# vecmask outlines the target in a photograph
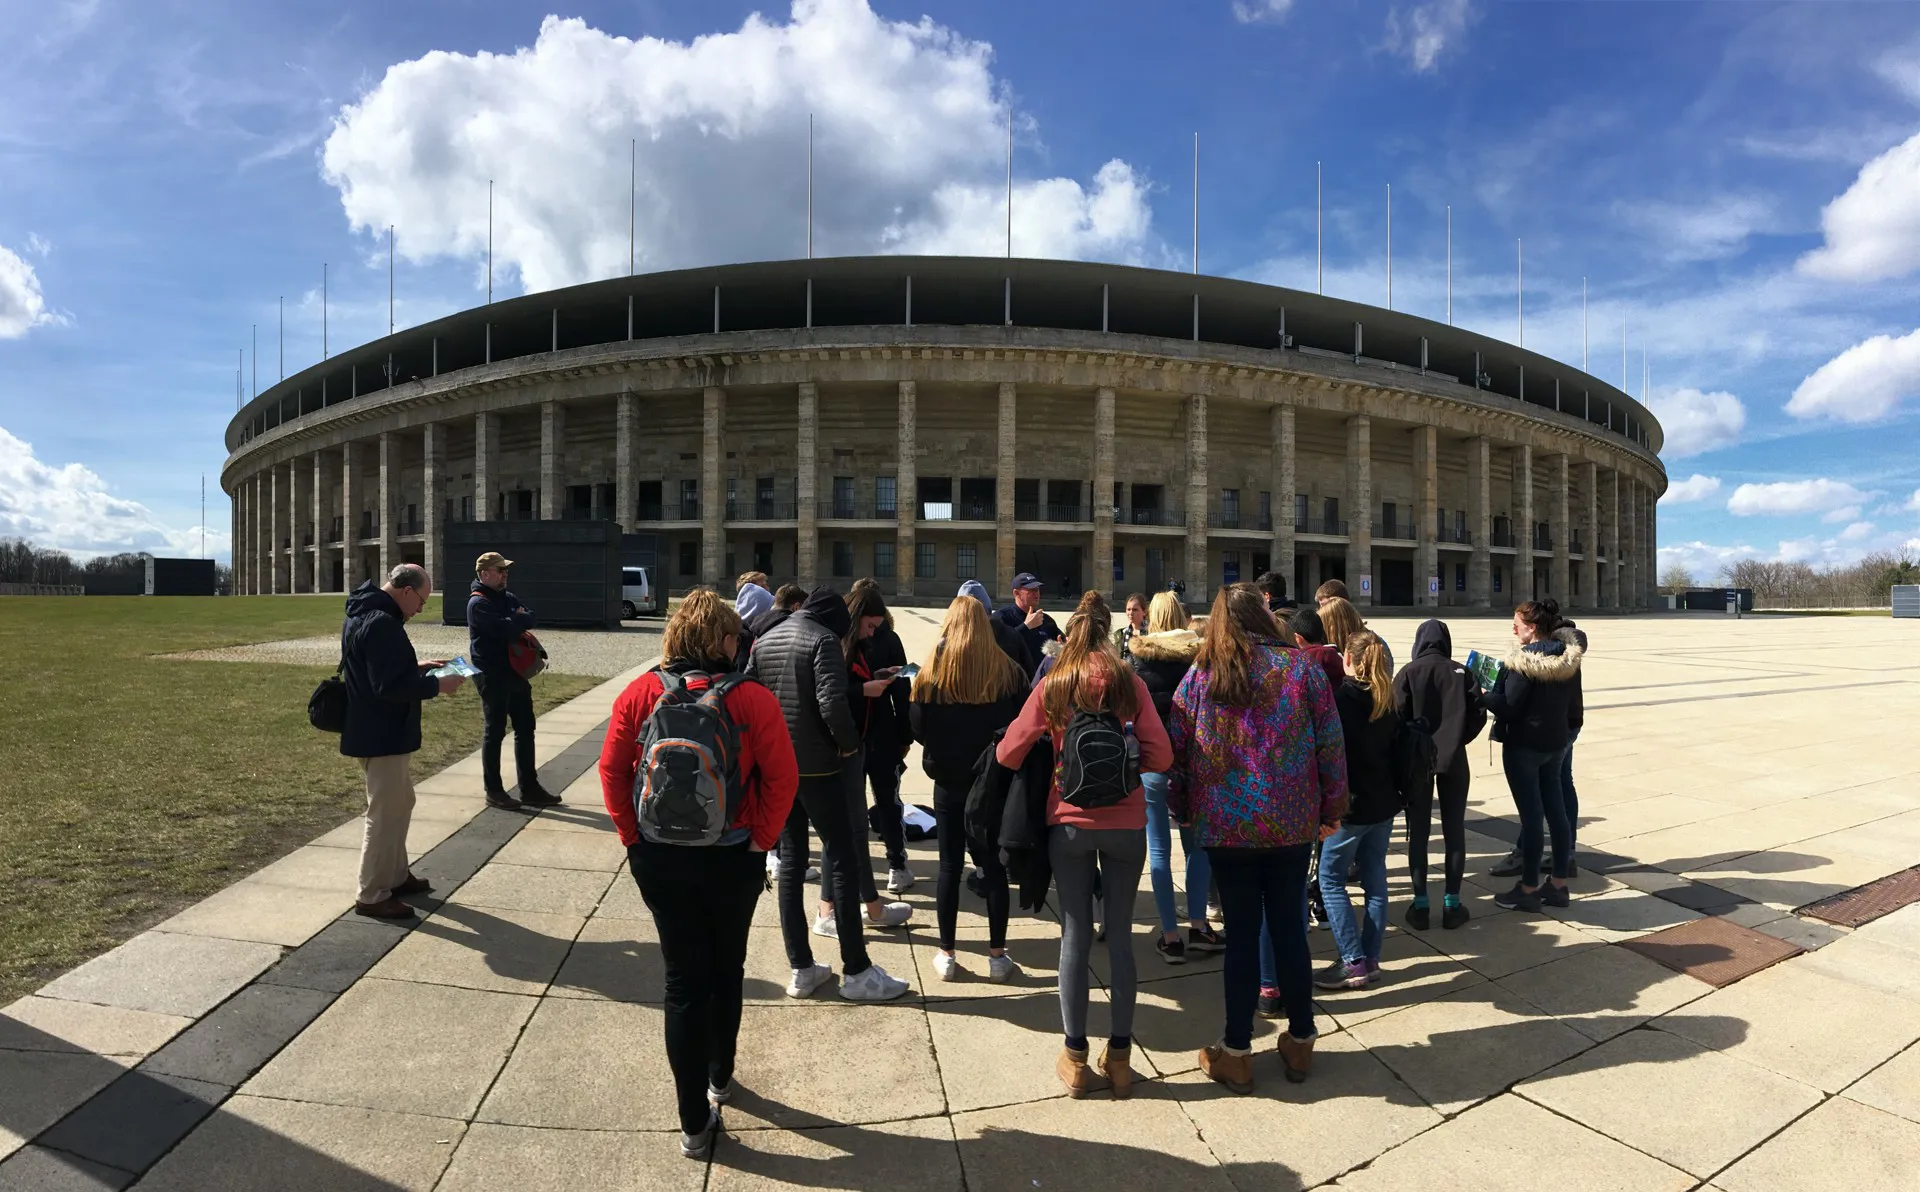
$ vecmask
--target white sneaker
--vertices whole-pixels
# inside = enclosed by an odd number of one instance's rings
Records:
[[[866,917],[869,924],[883,928],[892,928],[905,925],[911,917],[913,909],[909,904],[898,902],[883,903],[880,915],[877,919],[869,912]]]
[[[833,976],[833,970],[827,965],[815,964],[808,968],[793,970],[791,979],[786,989],[787,996],[798,999],[808,997]]]
[[[906,868],[890,869],[887,885],[888,892],[897,894],[902,893],[910,889],[917,883],[913,874]]]
[[[877,965],[872,965],[867,969],[853,977],[842,979],[839,992],[842,999],[860,1002],[877,1002],[893,1000],[905,994],[910,988],[907,982],[893,978]]]
[[[938,977],[946,981],[952,981],[964,974],[965,970],[961,968],[956,956],[945,952],[936,950],[933,962],[933,966]]]
[[[814,921],[812,928],[813,933],[820,936],[837,939],[837,920],[830,912],[828,915],[818,916]]]
[[[710,1158],[714,1147],[715,1140],[721,1128],[720,1116],[717,1108],[712,1108],[708,1123],[702,1131],[696,1134],[681,1134],[681,1151],[684,1157],[697,1160],[704,1160]]]
[[[766,868],[769,875],[777,879],[781,866],[780,860],[777,853],[769,851],[766,856]]]
[[[989,981],[996,983],[1005,983],[1017,976],[1023,975],[1023,970],[1008,954],[989,957]]]

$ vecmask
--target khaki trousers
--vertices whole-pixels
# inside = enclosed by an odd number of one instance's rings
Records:
[[[407,879],[409,868],[407,841],[415,796],[409,768],[410,755],[402,754],[361,759],[367,794],[367,810],[360,865],[358,901],[371,905],[392,897],[394,888]]]

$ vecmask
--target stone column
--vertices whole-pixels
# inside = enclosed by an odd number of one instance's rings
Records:
[[[1115,450],[1115,393],[1110,387],[1096,390],[1094,402],[1094,434],[1095,448],[1092,485],[1093,547],[1092,574],[1089,586],[1117,596],[1113,583]]]
[[[354,441],[342,443],[341,501],[343,572],[343,585],[350,593],[361,581],[361,561],[358,546],[358,531],[361,497],[356,473],[360,463]]]
[[[268,544],[268,589],[271,594],[281,594],[284,590],[281,577],[281,562],[283,555],[281,544],[282,510],[285,504],[280,485],[280,464],[269,465],[267,478],[269,495],[268,503],[269,521],[267,540]]]
[[[1347,421],[1347,488],[1346,497],[1349,538],[1346,568],[1346,582],[1353,603],[1358,606],[1373,605],[1371,513],[1373,503],[1371,479],[1370,438],[1370,418],[1357,414]]]
[[[1296,418],[1293,406],[1281,405],[1275,407],[1270,415],[1270,447],[1274,507],[1270,553],[1272,569],[1292,586],[1296,562],[1295,498],[1297,486],[1296,455]],[[1304,594],[1290,590],[1290,595],[1297,599]]]
[[[392,431],[382,431],[378,440],[378,476],[376,522],[375,530],[379,545],[379,578],[383,583],[399,560],[395,533],[396,521],[394,510],[400,487],[401,469],[399,445]]]
[[[1619,470],[1608,469],[1608,495],[1602,507],[1605,520],[1605,537],[1607,565],[1603,587],[1604,605],[1612,610],[1622,607],[1620,508],[1621,491]]]
[[[497,466],[499,443],[499,416],[490,412],[476,415],[475,431],[474,485],[475,521],[488,521],[496,519],[493,485]]]
[[[271,525],[269,519],[268,478],[263,471],[256,471],[253,481],[254,488],[252,501],[254,526],[253,556],[256,573],[253,586],[255,594],[272,594],[272,557],[270,547]]]
[[[1593,462],[1581,464],[1581,485],[1584,495],[1580,506],[1584,527],[1583,543],[1584,557],[1581,568],[1579,585],[1582,605],[1595,610],[1602,605],[1598,566],[1598,556],[1600,544],[1600,525],[1598,511],[1598,468]]]
[[[444,571],[445,530],[443,504],[445,469],[445,425],[440,423],[427,423],[423,429],[423,497],[424,565],[435,584],[444,589]]]
[[[1640,608],[1640,541],[1638,484],[1629,474],[1624,481],[1625,493],[1623,507],[1624,521],[1622,551],[1624,564],[1622,573],[1623,607],[1630,611]]]
[[[701,493],[702,551],[702,579],[723,586],[730,577],[723,577],[725,553],[725,500],[723,474],[725,459],[725,390],[710,386],[703,389],[702,402]]]
[[[311,591],[307,584],[310,573],[307,563],[308,548],[304,543],[304,522],[303,512],[311,507],[310,495],[305,491],[305,483],[311,479],[310,470],[301,468],[301,461],[297,459],[289,462],[289,487],[291,499],[289,513],[288,588],[293,594]]]
[[[1437,510],[1437,428],[1429,424],[1412,431],[1414,441],[1416,544],[1415,567],[1415,604],[1424,607],[1438,607],[1445,584],[1440,572],[1437,532],[1438,515]]]
[[[1206,603],[1210,601],[1213,587],[1210,577],[1208,528],[1209,466],[1209,446],[1207,424],[1207,397],[1203,394],[1192,394],[1187,399],[1187,485],[1186,600],[1191,603]]]
[[[798,385],[796,449],[796,509],[797,521],[796,570],[799,585],[810,590],[818,583],[818,509],[816,497],[817,475],[818,398],[815,383],[803,382]]]
[[[918,515],[917,484],[917,389],[914,381],[898,382],[896,489],[896,569],[895,592],[908,595],[914,591],[916,535],[916,523]]]
[[[237,482],[230,495],[230,593],[234,595],[246,594],[247,571],[245,562],[247,547],[246,531],[245,482]]]
[[[1657,499],[1652,486],[1642,487],[1642,504],[1644,511],[1643,569],[1641,587],[1642,607],[1651,609],[1654,605],[1657,591]]]
[[[615,481],[615,520],[626,534],[637,530],[637,483],[634,458],[637,399],[630,393],[622,393],[618,399],[616,410]]]
[[[561,489],[561,471],[564,448],[564,407],[556,401],[546,400],[540,406],[540,479],[538,516],[540,520],[561,520],[563,516]]]
[[[998,387],[997,411],[996,524],[995,574],[989,588],[997,597],[1002,592],[1011,593],[1010,583],[1015,572],[1015,486],[1017,466],[1017,397],[1015,384],[1003,381]]]
[[[1534,597],[1534,530],[1533,465],[1531,445],[1521,444],[1511,448],[1513,479],[1513,516],[1516,546],[1510,588],[1510,605],[1517,605]]]
[[[328,570],[325,566],[329,528],[326,499],[327,495],[326,458],[324,450],[313,453],[312,496],[312,517],[314,528],[314,544],[311,559],[312,592],[327,591]]]
[[[1549,593],[1566,607],[1571,607],[1570,561],[1571,509],[1569,488],[1570,478],[1570,461],[1568,455],[1561,453],[1553,456],[1549,466],[1550,502],[1549,513],[1553,550],[1549,580]]]
[[[1491,441],[1485,437],[1477,437],[1468,441],[1468,474],[1471,550],[1469,563],[1467,592],[1469,604],[1477,608],[1486,609],[1491,607],[1491,559],[1490,554],[1492,523],[1490,483]]]

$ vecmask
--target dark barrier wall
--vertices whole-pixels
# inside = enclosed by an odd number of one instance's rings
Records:
[[[214,561],[206,559],[184,559],[156,558],[151,561],[153,582],[151,594],[165,596],[208,596],[216,593],[216,571]]]
[[[1703,589],[1690,589],[1681,594],[1680,607],[1688,611],[1725,612],[1729,591],[1738,592],[1741,612],[1753,611],[1754,590],[1747,588],[1734,589],[1718,588]]]
[[[619,628],[622,538],[618,525],[610,521],[513,521],[509,522],[448,522],[445,531],[447,574],[443,581],[443,624],[465,625],[466,593],[473,581],[473,560],[486,551],[498,551],[514,562],[508,586],[534,614],[539,627]]]

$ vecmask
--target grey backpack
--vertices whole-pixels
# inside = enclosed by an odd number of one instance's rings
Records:
[[[707,675],[703,672],[675,673],[660,671],[663,690],[643,728],[634,797],[641,837],[654,843],[712,846],[733,827],[744,797],[744,782],[739,770],[739,732],[726,707],[725,695],[745,679],[738,674]],[[707,689],[697,693],[689,689],[687,679],[707,678]]]

